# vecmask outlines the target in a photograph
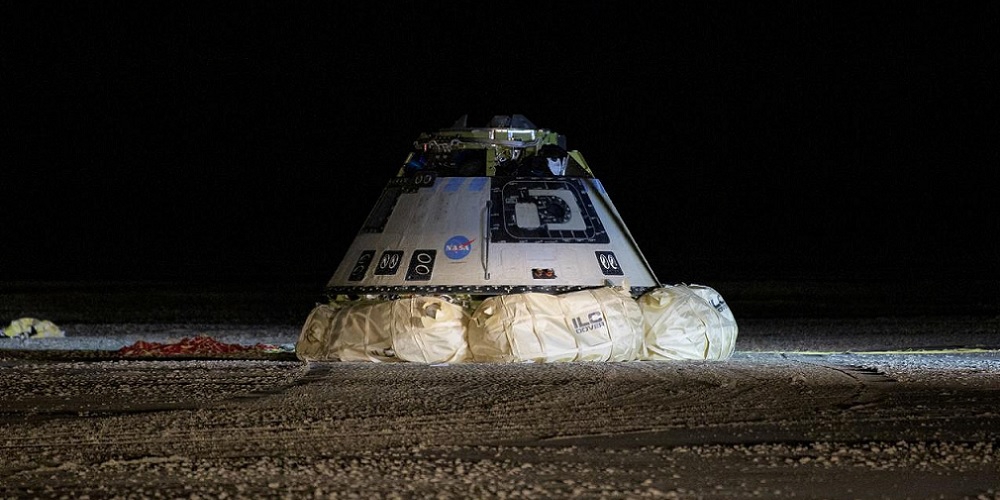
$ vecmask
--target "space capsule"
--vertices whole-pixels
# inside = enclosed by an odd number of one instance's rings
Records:
[[[396,296],[410,294],[459,294],[477,297],[523,292],[558,293],[595,287],[627,285],[634,297],[660,284],[600,181],[595,176],[579,151],[566,149],[565,136],[537,127],[521,115],[495,116],[485,127],[468,127],[464,115],[451,127],[420,135],[396,175],[388,182],[326,287],[329,296]]]
[[[627,361],[661,359],[725,359],[733,352],[736,323],[721,296],[708,286],[661,286],[606,191],[578,150],[567,150],[565,136],[536,126],[521,115],[500,115],[482,127],[469,127],[465,115],[450,127],[420,135],[396,173],[382,191],[326,287],[329,303],[318,304],[308,317],[296,345],[296,355],[304,361],[345,361],[445,363],[485,362]]]

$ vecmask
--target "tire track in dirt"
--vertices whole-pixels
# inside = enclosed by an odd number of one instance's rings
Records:
[[[824,362],[814,361],[800,357],[783,355],[787,359],[799,363],[831,370],[844,376],[856,384],[856,389],[849,399],[839,404],[838,407],[848,410],[855,410],[873,406],[886,399],[887,395],[897,384],[896,380],[876,368],[857,365],[834,364],[828,361]]]

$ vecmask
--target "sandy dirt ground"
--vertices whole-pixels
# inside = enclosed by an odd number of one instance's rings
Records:
[[[803,315],[797,305],[774,307],[774,296],[734,288],[730,301],[741,325],[736,354],[728,361],[443,365],[298,362],[291,353],[278,353],[256,358],[135,360],[115,357],[114,350],[136,339],[164,341],[202,333],[227,342],[288,344],[296,341],[299,298],[287,295],[283,306],[240,314],[240,306],[258,298],[215,293],[171,295],[161,290],[142,299],[29,288],[5,297],[4,313],[49,309],[69,334],[65,339],[4,341],[0,353],[0,498],[641,498],[1000,498],[1000,319],[989,301],[948,313],[932,303],[919,315],[919,299],[898,302],[888,315],[869,314],[864,304],[839,317],[814,306]],[[117,313],[108,303],[139,301]],[[164,321],[185,315],[193,321]]]

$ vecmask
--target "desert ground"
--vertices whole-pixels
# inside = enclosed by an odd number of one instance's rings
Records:
[[[281,286],[112,283],[7,283],[0,299],[0,319],[33,316],[52,320],[67,332],[65,339],[0,339],[0,498],[628,498],[1000,498],[1000,309],[996,282],[931,283],[817,282],[805,281],[711,283],[731,305],[740,327],[735,355],[724,361],[516,364],[303,363],[290,352],[307,313],[320,298],[312,288],[290,284]],[[198,335],[244,345],[264,343],[284,348],[274,352],[203,357],[133,359],[119,356],[117,350],[138,340],[167,342]]]

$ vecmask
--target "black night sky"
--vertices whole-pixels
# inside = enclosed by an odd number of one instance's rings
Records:
[[[5,8],[0,20],[0,158],[2,177],[0,280],[298,280],[322,284],[329,278],[382,188],[420,132],[445,127],[467,112],[472,123],[485,124],[493,114],[523,114],[537,125],[566,134],[570,148],[580,150],[603,183],[660,279],[665,282],[779,278],[842,279],[998,278],[998,217],[1000,9],[997,4],[786,2],[715,3],[488,3],[324,2],[299,11],[289,2],[231,4],[228,10],[145,1],[118,7],[88,2]]]

